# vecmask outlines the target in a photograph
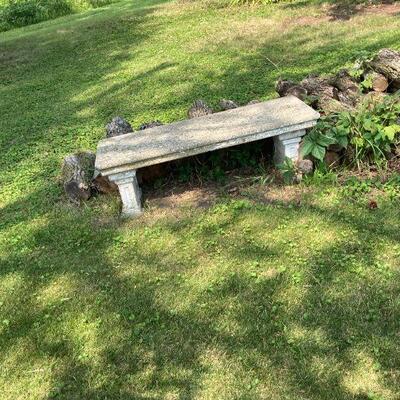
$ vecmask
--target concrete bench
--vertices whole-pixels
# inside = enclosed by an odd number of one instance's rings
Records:
[[[296,97],[289,96],[281,98],[242,107],[193,119],[181,121],[167,125],[160,126],[107,139],[101,140],[97,148],[96,169],[118,185],[123,205],[122,214],[126,216],[136,215],[142,213],[141,198],[141,193],[136,176],[136,169],[194,155],[263,139],[274,136],[275,152],[275,162],[281,162],[287,157],[297,160],[299,143],[306,130],[316,124],[319,114]]]

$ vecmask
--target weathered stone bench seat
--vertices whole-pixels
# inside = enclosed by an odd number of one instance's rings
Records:
[[[140,168],[236,145],[271,137],[275,139],[275,161],[280,162],[286,157],[296,159],[298,155],[298,147],[306,128],[310,128],[316,124],[319,114],[296,97],[285,97],[188,120],[181,121],[103,140],[98,144],[96,160],[96,169],[116,183],[119,188],[123,204],[122,212],[126,215],[133,215],[141,213],[141,194],[136,177],[136,170]]]

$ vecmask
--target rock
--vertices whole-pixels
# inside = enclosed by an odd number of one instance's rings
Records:
[[[333,168],[337,167],[339,165],[340,157],[338,153],[331,151],[327,151],[325,155],[324,160],[325,163],[328,167]]]
[[[60,178],[66,194],[71,201],[75,203],[79,203],[90,198],[92,193],[92,181],[95,169],[95,160],[96,156],[93,152],[83,151],[69,155],[64,158],[61,169],[61,174]]]
[[[140,125],[139,130],[143,130],[163,125],[163,123],[157,120],[149,122],[147,122]]]
[[[202,100],[196,100],[188,111],[188,118],[190,119],[199,117],[211,114],[213,113],[213,110]]]
[[[388,89],[389,83],[386,77],[383,75],[374,71],[371,71],[365,75],[365,81],[370,82],[371,84],[371,88],[376,92],[384,92]]]
[[[220,106],[222,110],[225,110],[234,109],[240,106],[232,100],[222,99],[221,99],[219,103]]]
[[[312,161],[307,159],[305,159],[297,161],[297,167],[300,173],[304,174],[308,174],[312,173],[314,169],[314,165]]]
[[[370,63],[370,67],[375,71],[385,76],[388,80],[390,85],[392,85],[395,89],[400,87],[400,52],[395,50],[389,49],[381,49],[377,54]]]
[[[254,99],[250,101],[246,104],[248,105],[259,104],[261,101],[257,99]]]
[[[111,122],[106,125],[106,137],[108,138],[117,136],[133,132],[133,130],[131,126],[126,120],[121,117],[117,116],[118,117],[113,118]]]

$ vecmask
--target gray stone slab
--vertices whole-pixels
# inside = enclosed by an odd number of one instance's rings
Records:
[[[318,113],[296,97],[289,96],[271,100],[189,120],[185,120],[170,124],[107,139],[100,141],[97,149],[96,168],[106,175],[139,168],[210,151],[296,131],[301,131],[314,125],[319,117]]]

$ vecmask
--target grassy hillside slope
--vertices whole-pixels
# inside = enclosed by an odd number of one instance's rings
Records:
[[[276,205],[268,201],[231,200],[221,197],[211,209],[182,209],[176,219],[168,209],[159,215],[150,209],[142,221],[118,221],[118,200],[114,195],[90,200],[81,210],[67,204],[57,180],[61,158],[78,149],[93,149],[104,134],[104,126],[115,114],[125,116],[135,127],[152,118],[167,122],[183,119],[190,102],[201,97],[214,106],[222,96],[243,103],[255,98],[266,99],[274,97],[274,80],[280,75],[298,80],[308,73],[332,72],[360,53],[386,47],[400,48],[400,19],[393,13],[369,12],[357,13],[348,20],[331,19],[328,7],[301,2],[269,6],[217,9],[150,0],[126,1],[103,8],[0,34],[0,399],[216,399],[397,399],[400,391],[399,305],[399,203],[384,202],[374,214],[343,199],[337,186],[328,186],[307,197]]]

